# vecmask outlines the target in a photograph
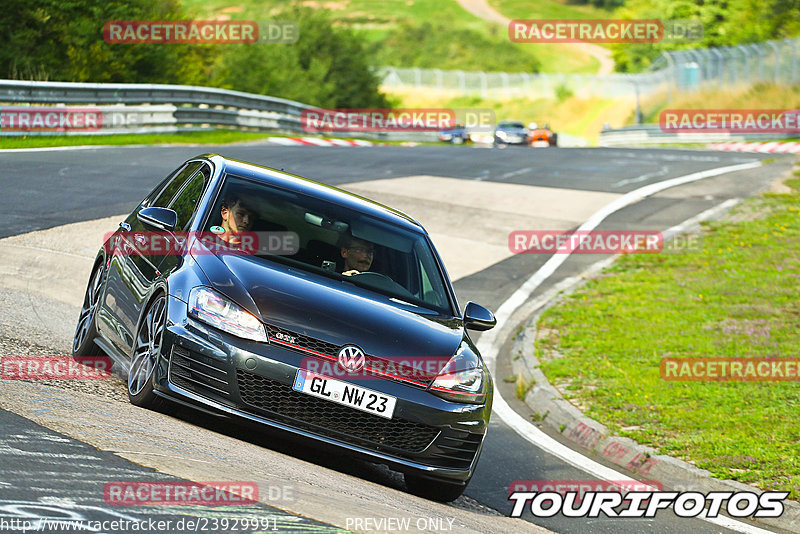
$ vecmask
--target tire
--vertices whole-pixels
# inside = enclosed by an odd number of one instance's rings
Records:
[[[458,136],[454,136],[452,142],[454,144],[459,145],[464,143],[464,139],[462,137]]]
[[[550,142],[550,146],[555,147],[557,146],[557,135],[558,134],[554,133],[551,135]]]
[[[128,375],[128,397],[131,403],[137,406],[153,410],[160,410],[165,406],[166,402],[154,393],[154,370],[160,357],[163,344],[163,336],[166,325],[167,300],[166,295],[161,294],[150,302],[137,332]]]
[[[73,339],[72,356],[97,356],[103,354],[101,349],[94,343],[94,339],[97,335],[96,324],[96,319],[101,293],[103,273],[102,263],[98,264],[90,277],[87,287],[84,300]]]
[[[444,503],[453,501],[462,495],[468,484],[457,484],[426,478],[407,473],[404,476],[407,489],[412,494],[431,500]]]

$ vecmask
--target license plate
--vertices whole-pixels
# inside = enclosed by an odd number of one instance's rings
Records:
[[[302,369],[299,369],[293,385],[293,389],[316,397],[347,406],[385,418],[391,419],[395,408],[396,397],[387,395],[365,388]]]

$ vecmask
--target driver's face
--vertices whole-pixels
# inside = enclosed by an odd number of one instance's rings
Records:
[[[370,243],[362,241],[354,241],[347,247],[342,250],[342,255],[345,260],[345,271],[356,270],[361,272],[368,271],[372,263],[374,255],[374,246]]]
[[[221,211],[222,220],[222,226],[228,233],[239,233],[249,231],[253,226],[255,218],[251,211],[239,202],[229,209],[224,206]]]

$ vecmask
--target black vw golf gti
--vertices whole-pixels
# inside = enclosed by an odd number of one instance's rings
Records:
[[[96,257],[74,339],[74,355],[107,354],[128,370],[129,401],[141,407],[169,409],[168,399],[222,416],[239,417],[314,440],[403,472],[410,492],[447,502],[461,495],[476,467],[490,418],[493,382],[467,330],[487,330],[496,324],[491,311],[469,302],[461,313],[443,263],[425,230],[412,217],[339,189],[279,171],[210,154],[187,161],[152,191],[108,239]]]

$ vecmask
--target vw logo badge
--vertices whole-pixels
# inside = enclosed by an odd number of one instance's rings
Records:
[[[350,373],[355,373],[361,371],[365,364],[365,353],[359,348],[352,345],[347,345],[340,350],[338,354],[338,365]]]

